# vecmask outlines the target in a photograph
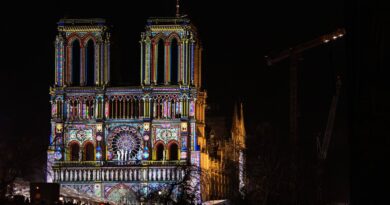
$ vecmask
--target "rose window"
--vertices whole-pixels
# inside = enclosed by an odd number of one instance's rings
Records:
[[[141,136],[137,129],[133,127],[121,126],[122,127],[117,127],[113,129],[108,138],[108,149],[113,155],[112,159],[117,160],[124,161],[129,160],[133,160],[137,159],[141,157],[142,150],[141,143]]]

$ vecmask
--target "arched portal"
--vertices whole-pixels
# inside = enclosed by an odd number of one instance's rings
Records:
[[[72,143],[70,146],[70,160],[73,161],[78,161],[79,159],[79,155],[80,147],[78,143]]]
[[[169,160],[178,160],[178,146],[177,144],[173,142],[173,143],[170,144],[169,149]]]
[[[164,145],[162,143],[158,143],[160,144],[157,144],[156,149],[156,160],[163,160],[164,154]]]
[[[92,143],[87,143],[84,147],[84,160],[87,161],[94,161],[95,159],[94,147]]]

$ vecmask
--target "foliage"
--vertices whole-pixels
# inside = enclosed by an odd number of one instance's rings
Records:
[[[141,189],[136,193],[137,197],[140,201],[155,202],[165,204],[174,204],[178,205],[191,204],[197,204],[198,197],[200,196],[200,177],[204,177],[206,173],[202,173],[199,167],[192,165],[179,167],[183,171],[183,176],[181,179],[171,183],[161,184],[158,186],[149,186],[146,195],[143,189]]]

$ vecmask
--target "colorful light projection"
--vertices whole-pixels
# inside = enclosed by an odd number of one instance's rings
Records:
[[[101,192],[101,185],[99,184],[95,184],[94,188],[94,192],[95,196],[100,197],[102,197]]]
[[[145,160],[149,158],[149,152],[148,147],[145,147],[143,153],[143,157]]]
[[[192,118],[195,114],[195,105],[194,101],[191,101],[190,104],[190,109],[189,113]]]
[[[56,126],[56,133],[62,133],[63,129],[63,125],[61,123],[57,123]]]
[[[179,132],[178,128],[156,128],[156,141],[158,141],[160,140],[167,144],[170,140],[174,140],[178,141]]]
[[[102,158],[102,150],[100,146],[97,146],[96,151],[96,158],[97,160],[101,160]]]
[[[192,151],[191,154],[191,163],[195,165],[200,165],[200,153],[197,151]]]
[[[96,124],[96,131],[98,132],[102,132],[102,126],[103,128],[102,124]]]
[[[54,158],[57,160],[61,160],[62,158],[61,148],[59,147],[57,147],[55,153],[54,154]]]
[[[197,140],[196,131],[196,127],[195,123],[191,123],[191,137],[192,135],[191,146],[192,150],[197,150],[198,152],[197,147]]]
[[[148,132],[150,129],[150,124],[148,123],[144,123],[143,127],[144,131]]]
[[[114,128],[108,136],[107,144],[108,146],[108,151],[113,155],[108,159],[115,159],[119,161],[123,161],[141,159],[142,149],[141,142],[142,138],[140,132],[134,127],[124,126],[120,126]]]
[[[79,142],[81,144],[86,141],[93,141],[93,133],[92,129],[85,129],[81,130],[77,129],[72,129],[74,130],[69,130],[69,142],[75,140]]]
[[[187,132],[187,123],[186,122],[182,122],[181,125],[181,132]]]

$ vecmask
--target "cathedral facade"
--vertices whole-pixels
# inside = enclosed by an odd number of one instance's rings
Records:
[[[51,141],[48,153],[48,182],[57,182],[64,186],[69,186],[79,191],[114,201],[122,200],[123,196],[132,196],[136,200],[138,192],[147,194],[148,190],[159,185],[181,180],[185,172],[181,167],[190,165],[200,166],[200,148],[197,140],[204,136],[204,112],[206,93],[201,88],[201,77],[200,62],[201,50],[196,31],[187,18],[152,18],[147,21],[146,31],[141,34],[140,44],[141,56],[141,84],[137,86],[121,87],[110,87],[110,33],[109,28],[104,19],[63,19],[58,22],[58,32],[55,43],[55,85],[50,89],[51,101]]]
[[[148,199],[153,193],[164,194],[172,184],[178,184],[189,178],[197,203],[214,198],[226,198],[228,181],[223,171],[223,159],[213,159],[209,157],[205,132],[205,110],[207,93],[201,88],[201,56],[202,48],[195,28],[189,19],[181,17],[170,18],[149,18],[140,39],[140,84],[135,86],[124,86],[120,87],[110,86],[110,29],[104,19],[61,19],[58,23],[58,34],[55,41],[55,84],[50,88],[51,102],[51,126],[50,145],[48,151],[48,167],[47,182],[57,182],[63,187],[70,187],[80,192],[123,204],[131,204]],[[189,167],[197,167],[196,172],[187,177]],[[182,190],[175,188],[172,192],[179,196]]]

